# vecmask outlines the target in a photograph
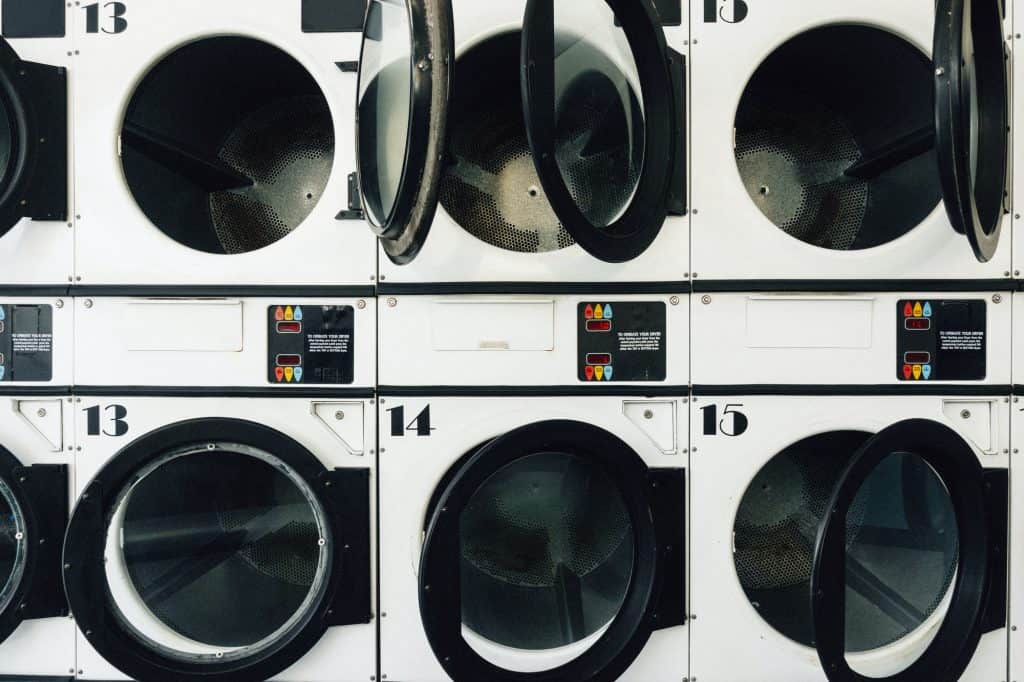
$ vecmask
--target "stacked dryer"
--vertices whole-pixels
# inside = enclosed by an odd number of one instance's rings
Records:
[[[1008,501],[1010,458],[1011,252],[1009,237],[1009,10],[998,3],[773,3],[704,3],[692,34],[692,97],[702,105],[693,112],[693,173],[691,487],[692,676],[704,681],[772,680],[1002,680],[1007,671]]]

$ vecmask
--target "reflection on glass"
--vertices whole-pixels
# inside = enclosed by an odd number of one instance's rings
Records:
[[[886,458],[858,491],[851,514],[847,518],[846,601],[846,648],[848,653],[869,650],[897,642],[909,636],[922,641],[907,644],[922,650],[935,632],[915,632],[939,611],[955,576],[958,560],[958,534],[955,514],[948,492],[934,470],[915,454],[895,453]],[[898,672],[890,669],[885,674]]]
[[[134,590],[147,612],[176,636],[206,647],[235,648],[261,648],[301,617],[323,581],[322,513],[308,492],[278,460],[229,444],[171,456],[144,474],[123,499],[122,545],[124,562]],[[163,632],[162,627],[143,627],[127,618],[129,627],[139,625],[142,635],[174,650],[180,648],[170,636],[165,642],[153,634]]]
[[[12,128],[12,123],[6,105],[0,100],[0,183],[6,183],[8,180],[7,176],[12,161],[13,141],[14,132]],[[6,187],[0,185],[0,191],[4,191]]]
[[[13,597],[13,593],[20,581],[25,562],[24,521],[21,511],[15,501],[13,493],[4,481],[0,478],[0,613],[4,612]]]
[[[470,500],[461,517],[461,596],[463,624],[476,634],[496,644],[523,650],[546,650],[579,642],[609,624],[621,608],[631,579],[634,556],[634,535],[625,503],[614,482],[598,467],[566,453],[542,453],[522,457],[491,476]]]
[[[405,3],[394,0],[375,0],[369,4],[364,34],[358,107],[359,129],[360,180],[369,218],[376,225],[382,226],[391,216],[405,169],[411,112],[412,80],[411,30]]]
[[[607,227],[620,217],[635,193],[642,169],[645,131],[637,70],[625,33],[616,24],[615,15],[604,0],[555,3],[555,91],[556,159],[562,178],[578,206],[591,224],[597,227]]]

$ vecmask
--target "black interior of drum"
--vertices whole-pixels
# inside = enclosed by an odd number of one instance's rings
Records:
[[[292,57],[268,43],[241,37],[215,37],[188,44],[165,57],[141,80],[127,108],[121,136],[124,172],[131,192],[148,219],[171,238],[192,248],[211,253],[242,253],[265,247],[290,233],[308,216],[326,188],[334,153],[334,128],[327,100],[313,77]]]
[[[736,117],[735,153],[742,180],[751,198],[771,221],[790,235],[813,245],[836,250],[857,250],[878,246],[904,235],[924,220],[942,199],[934,146],[934,115],[931,61],[911,43],[884,30],[862,26],[836,25],[807,31],[782,45],[763,62],[751,78],[740,101]]]
[[[18,530],[15,511],[9,504],[4,496],[0,494],[0,596],[4,592],[15,572],[15,563],[18,557],[17,549],[19,542],[15,537]],[[0,487],[5,484],[0,480]]]
[[[524,118],[520,67],[521,33],[516,31],[499,34],[470,48],[458,58],[449,110],[446,170],[440,189],[440,202],[451,217],[466,231],[487,243],[509,251],[528,253],[553,251],[573,245],[575,241],[558,220],[544,192],[531,155]],[[585,62],[594,68],[577,70],[563,88],[558,99],[556,152],[565,182],[584,215],[595,225],[611,224],[631,199],[641,162],[635,156],[642,153],[642,131],[631,129],[626,121],[642,121],[639,101],[632,91],[628,117],[617,85],[608,75],[618,68],[594,45]],[[585,43],[575,49],[587,50]]]

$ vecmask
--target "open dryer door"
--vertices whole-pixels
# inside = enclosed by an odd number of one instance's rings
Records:
[[[0,643],[8,638],[24,620],[65,616],[68,609],[62,585],[60,547],[68,514],[68,480],[66,467],[59,465],[39,465],[25,467],[9,452],[0,446]]]
[[[811,583],[814,642],[825,673],[831,682],[909,682],[921,680],[958,680],[970,662],[983,633],[1005,628],[1007,470],[984,471],[973,448],[958,433],[935,421],[916,419],[899,422],[870,438],[852,458],[837,482],[816,540]],[[874,642],[899,643],[905,654],[893,665],[892,657],[879,669],[879,658],[857,650],[856,641],[867,639]]]
[[[4,235],[23,218],[56,221],[65,221],[67,213],[67,84],[65,68],[22,61],[7,41],[0,37],[0,236]]]
[[[522,42],[522,92],[527,131],[535,165],[548,200],[564,227],[582,247],[600,260],[623,263],[643,253],[657,237],[668,215],[685,213],[685,57],[669,49],[652,3],[627,0],[587,0],[567,3],[550,0],[528,0]]]
[[[615,680],[636,659],[654,630],[680,625],[685,619],[684,565],[685,477],[684,469],[650,469],[626,443],[596,426],[574,421],[547,421],[527,425],[495,439],[459,461],[439,487],[430,512],[420,561],[419,606],[422,621],[434,654],[452,680],[537,681]]]
[[[933,57],[935,65],[935,105],[936,147],[946,212],[955,230],[966,235],[978,260],[987,263],[995,254],[1007,205],[1009,156],[1009,84],[1008,55],[1003,36],[1003,0],[938,0]]]
[[[367,221],[380,238],[386,254],[397,263],[407,263],[416,257],[429,231],[437,207],[439,186],[442,178],[451,69],[454,63],[454,30],[450,0],[371,0],[367,10],[360,63],[356,120],[360,193]]]

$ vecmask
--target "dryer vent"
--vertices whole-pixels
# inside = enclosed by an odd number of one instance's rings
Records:
[[[521,32],[508,32],[493,37],[468,50],[458,60],[450,107],[446,173],[440,188],[440,203],[458,225],[482,241],[509,251],[529,253],[555,251],[575,243],[554,213],[543,190],[531,156],[524,119],[519,69]],[[627,122],[643,120],[636,91],[609,57],[579,38],[566,35],[559,36],[560,45],[570,42],[581,55],[574,61],[592,66],[575,69],[569,82],[562,85],[556,115],[558,126],[557,154],[567,187],[584,213],[594,225],[609,225],[625,209],[635,189],[642,161],[642,126],[631,127]]]
[[[847,652],[870,651],[900,641],[937,611],[953,580],[957,564],[956,520],[944,488],[933,471],[916,456],[898,453],[888,457],[855,498],[846,518]],[[734,563],[739,581],[750,602],[767,623],[787,637],[806,646],[813,646],[810,606],[810,583],[816,538],[836,485],[852,456],[870,435],[862,432],[830,432],[806,438],[776,455],[755,475],[739,504],[733,530]]]
[[[239,254],[262,248],[286,236],[308,217],[326,189],[334,157],[334,125],[326,98],[311,75],[293,58],[274,46],[253,39],[237,37],[215,37],[188,44],[165,57],[142,79],[129,104],[121,134],[123,164],[127,182],[136,202],[151,222],[171,238],[196,250],[220,254]]]
[[[889,32],[864,26],[836,25],[807,31],[782,45],[763,62],[749,81],[740,102],[735,121],[735,156],[747,193],[766,217],[788,234],[812,245],[835,250],[857,250],[878,246],[908,233],[928,216],[942,198],[934,147],[934,117],[931,61],[916,47]]]

